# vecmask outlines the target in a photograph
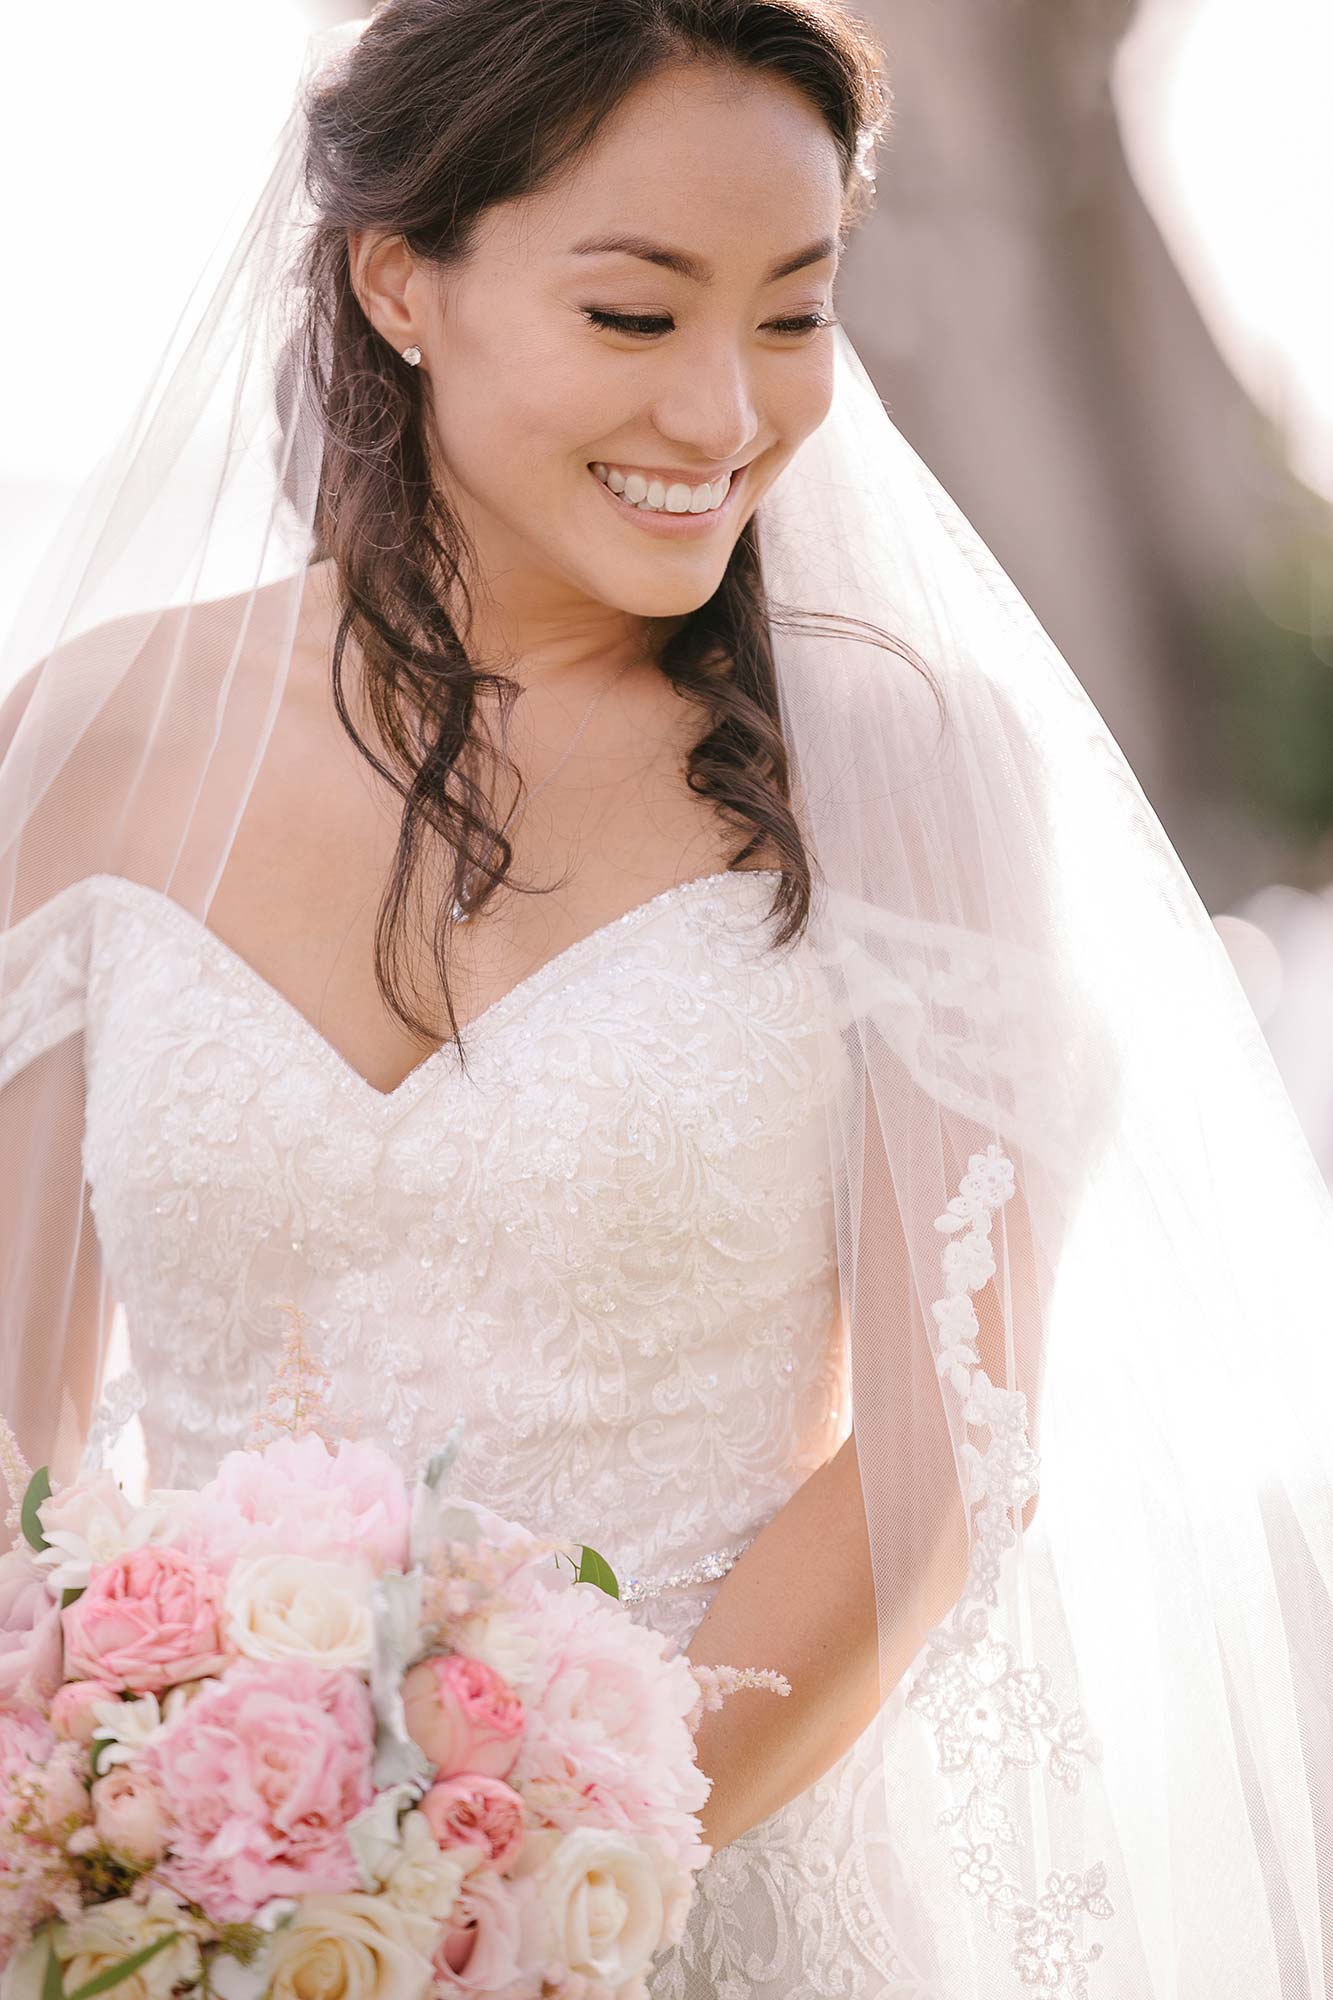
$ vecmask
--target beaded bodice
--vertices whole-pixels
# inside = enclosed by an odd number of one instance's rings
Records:
[[[766,942],[772,870],[715,874],[679,884],[560,953],[470,1024],[467,1070],[447,1043],[388,1094],[369,1086],[284,997],[195,917],[162,892],[114,874],[78,882],[26,921],[33,958],[29,1047],[43,1020],[83,1018],[87,1091],[84,1161],[100,1243],[147,1398],[141,1412],[152,1480],[168,1486],[198,1481],[239,1441],[277,1364],[291,1300],[305,1313],[332,1378],[335,1419],[419,1465],[463,1415],[457,1487],[530,1525],[594,1544],[625,1578],[711,1573],[716,1551],[741,1544],[836,1446],[846,1387],[823,1103],[837,1056],[812,955]]]

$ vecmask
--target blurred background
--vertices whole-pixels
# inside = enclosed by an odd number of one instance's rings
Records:
[[[839,311],[896,422],[995,551],[1107,720],[1180,854],[1237,967],[1326,1176],[1333,1185],[1333,152],[1324,138],[1333,13],[1309,0],[853,0],[885,42],[897,105],[880,158],[878,210],[854,239],[839,285]],[[308,31],[365,11],[340,0],[134,0],[120,7],[64,0],[59,8],[24,8],[6,29],[11,81],[0,140],[12,306],[0,329],[6,420],[0,439],[0,625],[72,490],[127,422],[207,250],[259,187],[267,142],[283,120]]]

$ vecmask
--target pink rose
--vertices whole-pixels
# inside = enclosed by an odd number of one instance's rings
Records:
[[[436,1655],[412,1665],[404,1677],[402,1687],[407,1731],[436,1767],[440,1778],[464,1772],[504,1778],[513,1767],[520,1749],[525,1718],[523,1704],[502,1676],[481,1660],[464,1655]]]
[[[439,1846],[444,1849],[465,1844],[481,1848],[483,1858],[479,1865],[502,1871],[516,1854],[524,1833],[524,1811],[521,1796],[502,1780],[475,1773],[465,1773],[435,1782],[419,1805]]]
[[[166,1844],[167,1816],[161,1794],[152,1776],[121,1763],[96,1780],[91,1790],[95,1830],[104,1846],[129,1861],[149,1865],[160,1861]]]
[[[98,1725],[95,1709],[97,1703],[116,1699],[120,1689],[106,1680],[87,1679],[67,1682],[58,1688],[51,1702],[49,1713],[51,1725],[58,1737],[89,1747],[92,1743],[94,1731]]]
[[[0,1557],[0,1705],[14,1706],[47,1701],[58,1685],[62,1675],[62,1648],[59,1606],[47,1589],[45,1571],[17,1547]]]
[[[141,1692],[159,1692],[174,1683],[220,1673],[230,1654],[222,1630],[224,1592],[221,1578],[192,1557],[173,1547],[151,1545],[127,1551],[95,1569],[85,1593],[62,1612],[67,1653],[66,1670],[71,1676],[98,1678]]]
[[[217,1476],[201,1490],[188,1544],[216,1561],[226,1561],[241,1552],[277,1551],[314,1557],[362,1555],[377,1569],[408,1567],[410,1503],[404,1479],[390,1456],[368,1441],[340,1440],[336,1456],[315,1433],[278,1439],[261,1451],[234,1451],[224,1456]]]
[[[490,1870],[473,1870],[464,1880],[434,1960],[437,1993],[475,1992],[490,1993],[507,1985],[524,1969],[522,1895],[509,1880]]]
[[[156,1875],[218,1922],[247,1921],[270,1897],[355,1891],[361,1882],[358,1866],[344,1828],[372,1799],[374,1716],[368,1689],[352,1669],[328,1671],[303,1663],[234,1665],[223,1680],[201,1691],[142,1751],[137,1767],[155,1781],[175,1817],[167,1856]]]

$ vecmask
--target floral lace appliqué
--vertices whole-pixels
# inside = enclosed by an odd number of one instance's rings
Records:
[[[1021,1847],[1020,1833],[1003,1791],[1008,1780],[1042,1762],[1063,1788],[1078,1790],[1081,1762],[1097,1762],[1100,1752],[1079,1709],[1060,1710],[1043,1665],[1024,1665],[1009,1644],[991,1633],[989,1619],[1004,1554],[1018,1539],[1009,1515],[1038,1493],[1038,1459],[1027,1437],[1027,1395],[1001,1388],[988,1378],[975,1347],[979,1324],[971,1298],[997,1270],[990,1240],[993,1212],[1012,1198],[1014,1166],[995,1142],[969,1159],[969,1170],[935,1227],[952,1238],[941,1256],[947,1292],[931,1308],[938,1329],[937,1370],[961,1399],[963,1421],[990,1433],[984,1452],[969,1440],[963,1446],[974,1532],[967,1582],[947,1621],[929,1634],[923,1663],[905,1703],[933,1725],[941,1771],[960,1774],[967,1788],[962,1800],[938,1814],[938,1824],[960,1835],[951,1850],[961,1890],[983,1901],[991,1928],[1011,1927],[1011,1961],[1023,1985],[1084,2000],[1088,1969],[1102,1954],[1101,1942],[1082,1944],[1082,1919],[1112,1917],[1104,1863],[1081,1875],[1051,1873],[1035,1903],[1000,1858],[1004,1850]]]

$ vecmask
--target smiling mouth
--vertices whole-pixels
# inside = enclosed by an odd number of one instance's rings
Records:
[[[645,474],[636,475],[640,482],[646,482],[644,494],[637,499],[629,499],[623,491],[618,492],[604,475],[608,461],[587,462],[587,468],[610,498],[642,520],[679,523],[715,521],[726,513],[749,463],[714,481],[667,481],[657,477],[649,483]],[[664,504],[648,505],[647,496],[655,484],[662,489],[664,497],[675,486],[685,487],[692,495],[701,485],[715,490],[722,488],[721,497],[709,506],[696,509],[689,507],[671,509]]]

